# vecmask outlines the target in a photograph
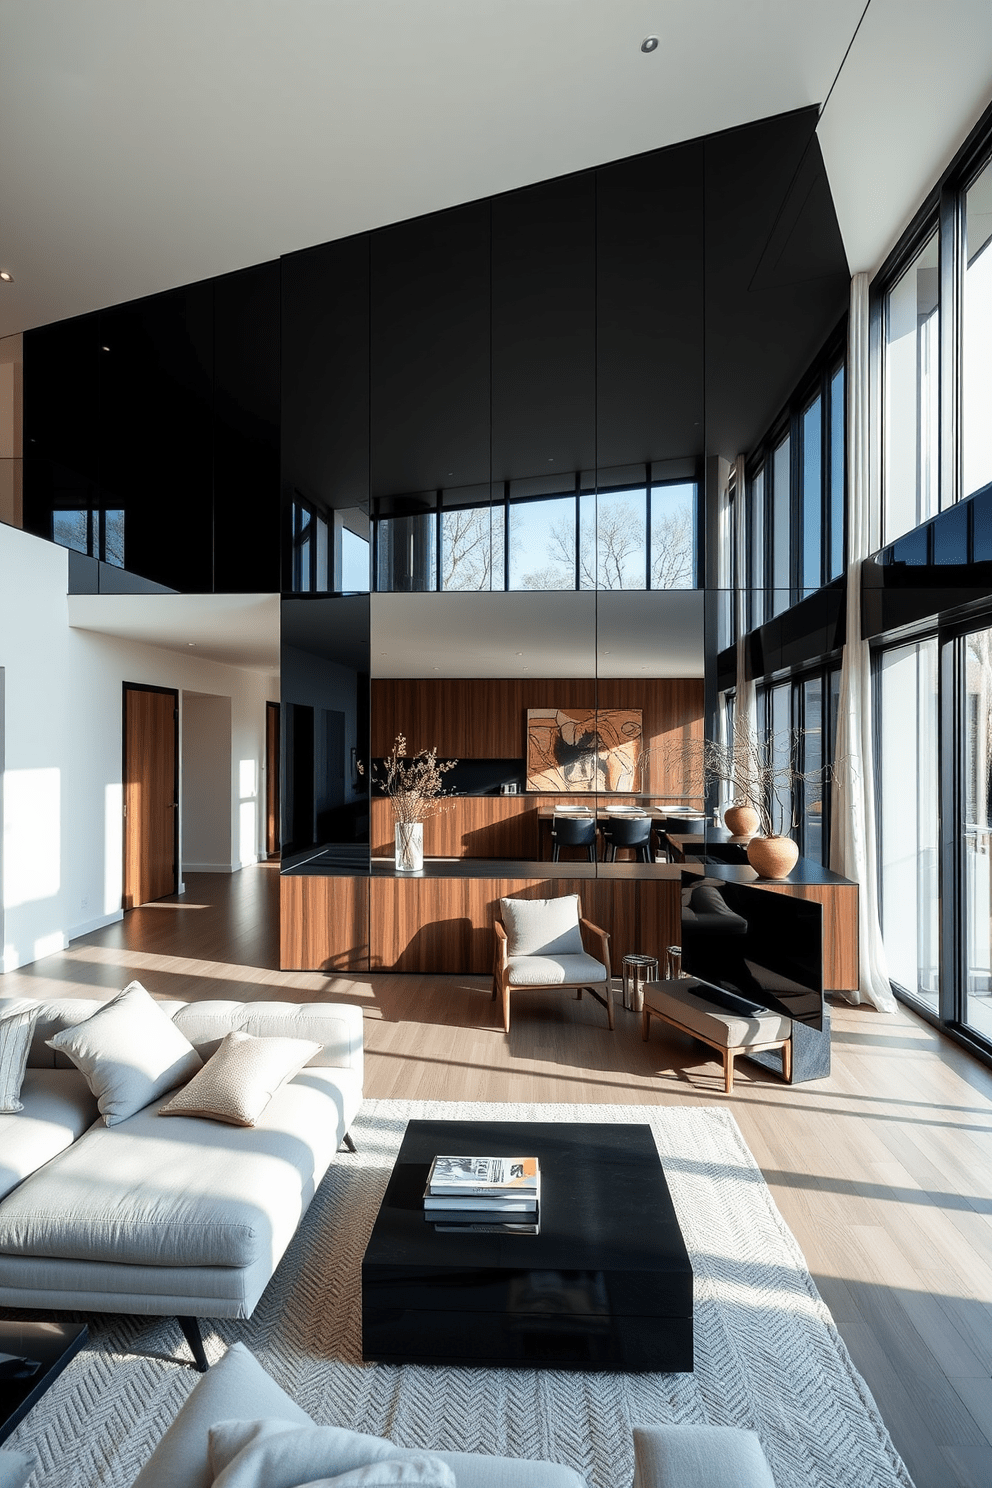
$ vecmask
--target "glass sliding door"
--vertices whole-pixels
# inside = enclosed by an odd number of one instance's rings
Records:
[[[891,977],[900,988],[937,1015],[939,987],[938,773],[938,655],[936,638],[884,651],[879,666],[880,753],[879,770],[881,816],[880,831],[882,931]]]
[[[961,777],[962,925],[963,1023],[992,1042],[992,884],[990,880],[990,853],[992,849],[992,691],[992,629],[985,628],[965,636],[961,733],[963,757]]]

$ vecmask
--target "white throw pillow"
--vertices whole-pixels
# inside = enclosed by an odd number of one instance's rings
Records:
[[[340,1428],[293,1424],[276,1418],[251,1421],[222,1421],[209,1429],[209,1458],[214,1488],[319,1488],[391,1488],[395,1485],[416,1485],[420,1488],[457,1488],[454,1473],[442,1460],[418,1453],[397,1458],[395,1445],[385,1440]]]
[[[190,1041],[176,1028],[171,1018],[136,980],[131,982],[125,989],[90,1018],[63,1031],[46,1041],[48,1046],[67,1055],[84,1075],[107,1125],[117,1125],[202,1069],[202,1060]]]
[[[579,900],[577,895],[564,895],[546,899],[500,899],[501,917],[507,933],[507,953],[511,956],[567,955],[582,954],[584,950],[579,923]]]
[[[35,1024],[39,1014],[39,1003],[30,1000],[18,999],[7,1003],[0,1012],[0,1113],[8,1114],[24,1110],[19,1097],[24,1077]]]
[[[292,1077],[324,1047],[316,1041],[286,1037],[257,1037],[238,1030],[227,1034],[216,1051],[198,1073],[157,1113],[161,1116],[201,1117],[241,1126],[253,1126],[281,1084]]]

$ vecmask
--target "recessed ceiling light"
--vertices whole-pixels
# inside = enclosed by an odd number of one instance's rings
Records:
[[[0,270],[0,281],[7,283],[13,283],[13,275],[8,271],[4,270]]]
[[[105,345],[101,347],[101,350],[105,352],[109,352],[110,350],[109,346]]]
[[[195,647],[196,643],[192,642],[188,643],[187,643],[189,647]]]
[[[647,36],[641,43],[640,49],[643,53],[648,54],[653,52],[658,49],[659,43],[658,37],[654,36]]]

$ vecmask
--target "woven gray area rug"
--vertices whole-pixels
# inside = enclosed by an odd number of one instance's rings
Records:
[[[251,1321],[208,1325],[207,1352],[214,1359],[239,1338],[292,1397],[316,1420],[389,1437],[404,1446],[466,1450],[552,1460],[577,1468],[592,1488],[629,1488],[632,1478],[631,1426],[658,1422],[730,1424],[757,1431],[779,1488],[912,1488],[911,1480],[806,1268],[798,1243],[783,1221],[730,1112],[720,1109],[367,1101],[353,1129],[360,1152],[337,1158]],[[363,1365],[360,1352],[360,1261],[408,1118],[651,1123],[695,1272],[695,1372],[685,1375]],[[39,1462],[30,1488],[127,1488],[196,1381],[174,1320],[104,1317],[91,1319],[91,1345],[78,1356],[8,1442]]]

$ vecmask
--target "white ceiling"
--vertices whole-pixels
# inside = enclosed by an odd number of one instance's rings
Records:
[[[508,677],[576,678],[609,677],[702,677],[704,669],[702,592],[516,592],[508,593],[376,594],[371,607],[371,676],[411,678],[454,677],[498,678]]]
[[[71,627],[153,646],[202,660],[215,661],[268,673],[278,673],[280,666],[280,602],[277,594],[212,594],[206,595],[143,594],[137,595],[68,595],[68,622]]]
[[[0,0],[0,198],[4,205],[0,263],[16,280],[0,287],[0,335],[272,258],[287,251],[824,100],[857,29],[865,0],[457,0],[210,0]],[[992,3],[977,0],[872,0],[820,129],[852,268],[876,264],[992,92]],[[642,55],[639,42],[651,32],[662,40],[655,54]]]

